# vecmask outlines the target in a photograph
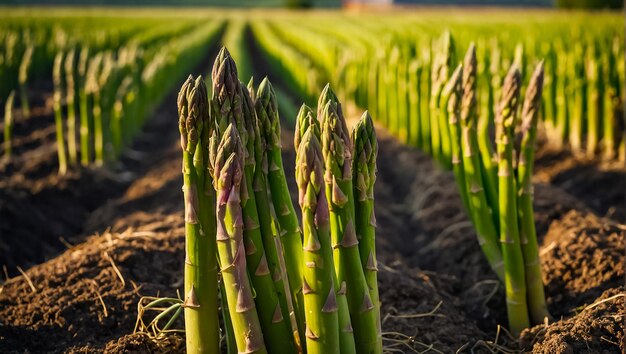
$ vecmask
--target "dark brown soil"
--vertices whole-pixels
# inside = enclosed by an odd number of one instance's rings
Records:
[[[547,325],[539,325],[523,332],[521,336],[521,348],[534,353],[554,354],[577,353],[623,353],[625,348],[624,319],[626,313],[624,286],[613,288],[606,291],[591,304],[581,309],[576,316]]]
[[[556,186],[582,201],[600,216],[606,216],[626,224],[626,165],[622,162],[604,162],[574,156],[566,151],[556,151],[544,145],[537,153],[536,170],[536,180]]]
[[[390,350],[451,353],[458,352],[496,352],[500,350],[531,350],[542,353],[618,352],[624,349],[624,227],[614,222],[617,211],[604,218],[597,216],[607,214],[613,199],[602,199],[600,210],[593,202],[604,186],[589,184],[596,192],[577,193],[579,187],[560,184],[554,164],[539,159],[535,206],[542,265],[549,309],[556,320],[546,325],[535,326],[523,333],[520,341],[510,338],[497,324],[507,327],[503,289],[485,261],[460,202],[452,174],[441,170],[428,156],[400,144],[378,127],[380,146],[376,200],[379,275],[385,347]],[[137,317],[137,304],[141,296],[176,296],[182,285],[184,233],[183,225],[179,151],[175,118],[174,96],[170,96],[158,110],[133,148],[136,161],[127,156],[116,169],[116,175],[133,175],[112,189],[103,189],[103,199],[88,205],[80,200],[91,200],[93,191],[75,186],[105,184],[98,173],[81,172],[75,181],[65,176],[58,189],[50,184],[48,200],[27,187],[20,193],[17,184],[0,189],[0,210],[3,220],[15,220],[11,228],[0,227],[4,239],[14,238],[11,249],[28,249],[42,239],[56,239],[62,234],[77,245],[5,282],[0,289],[0,352],[44,352],[111,353],[183,352],[184,342],[180,335],[168,335],[156,342],[143,333],[132,334]],[[43,213],[56,200],[51,216],[66,214],[70,220],[78,219],[74,232],[41,230],[17,218],[15,203],[28,203],[34,214]],[[283,128],[284,164],[294,198],[292,132]],[[16,264],[38,263],[45,257],[59,253],[60,247],[37,258],[27,254],[15,259]],[[70,217],[73,212],[64,208],[68,200],[63,193],[75,193],[80,215]],[[606,172],[598,166],[589,170],[587,178],[601,180]],[[45,226],[52,217],[36,222]],[[31,183],[40,183],[50,177],[42,177]],[[10,193],[24,194],[21,200]],[[24,236],[32,229],[32,237]]]
[[[553,222],[542,243],[542,268],[549,271],[544,272],[544,281],[548,297],[548,303],[553,315],[558,317],[571,315],[578,306],[591,303],[605,290],[618,288],[624,284],[626,267],[625,254],[624,225],[620,226],[609,220],[596,217],[592,214],[585,214],[575,211],[571,211],[561,219]]]

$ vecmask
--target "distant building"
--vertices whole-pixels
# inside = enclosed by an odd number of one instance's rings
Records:
[[[345,8],[346,7],[359,7],[363,6],[367,7],[368,6],[388,6],[392,5],[397,1],[393,0],[343,0],[342,2]]]

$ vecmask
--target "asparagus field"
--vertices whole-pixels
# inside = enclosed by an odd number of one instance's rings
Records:
[[[490,9],[414,9],[374,12],[128,8],[4,8],[0,15],[0,103],[3,107],[0,170],[0,352],[375,353],[617,353],[625,351],[626,108],[624,18],[620,13]]]

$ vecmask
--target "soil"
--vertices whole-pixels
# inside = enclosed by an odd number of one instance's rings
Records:
[[[484,259],[457,194],[452,174],[441,169],[427,155],[405,146],[377,126],[380,146],[376,190],[377,246],[384,343],[387,350],[452,353],[457,352],[495,352],[505,350],[535,351],[541,353],[624,352],[624,226],[617,223],[623,206],[617,197],[620,177],[608,176],[605,167],[594,163],[579,172],[577,163],[565,164],[569,156],[540,155],[537,164],[535,210],[548,307],[554,319],[523,332],[518,341],[497,324],[506,324],[504,291]],[[33,173],[21,162],[4,171],[0,199],[0,222],[1,263],[26,268],[25,275],[11,277],[0,287],[0,352],[74,352],[79,353],[184,352],[184,340],[180,334],[169,334],[156,341],[145,333],[133,333],[137,317],[137,303],[142,296],[176,296],[182,287],[184,233],[179,148],[174,95],[168,96],[127,155],[113,170],[75,171],[64,177],[56,177],[51,133],[45,124],[19,131],[25,141],[36,140],[35,134],[44,134],[40,144],[53,152],[32,155],[27,159],[41,171]],[[283,126],[284,165],[294,199],[292,130]],[[24,154],[40,145],[34,142],[30,148],[16,149],[16,156]],[[17,205],[28,206],[29,218],[17,219],[25,210]],[[58,241],[60,235],[69,243]]]

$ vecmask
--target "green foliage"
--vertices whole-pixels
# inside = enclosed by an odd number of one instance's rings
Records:
[[[558,7],[572,9],[576,8],[583,9],[619,9],[624,7],[624,2],[621,0],[556,0],[556,6]]]
[[[287,7],[292,8],[309,8],[313,7],[313,1],[311,0],[286,0],[285,2]]]

